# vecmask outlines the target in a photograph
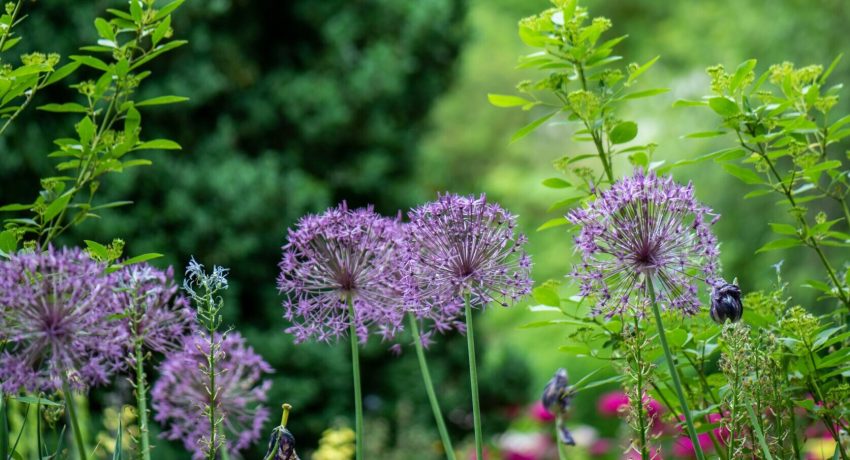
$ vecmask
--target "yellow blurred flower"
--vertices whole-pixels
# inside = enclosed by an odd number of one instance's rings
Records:
[[[355,432],[349,428],[338,428],[325,430],[319,442],[319,448],[313,455],[313,460],[351,460],[355,452]]]
[[[805,444],[805,450],[810,456],[807,458],[814,460],[832,460],[836,445],[836,442],[830,438],[820,438],[818,439],[810,439]]]

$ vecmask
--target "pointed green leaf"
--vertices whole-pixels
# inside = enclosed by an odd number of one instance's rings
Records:
[[[746,168],[730,163],[724,163],[722,166],[728,173],[736,177],[747,184],[754,185],[759,185],[764,183],[764,181],[757,173],[750,169]]]
[[[65,209],[70,201],[73,197],[75,190],[72,189],[62,195],[54,200],[45,210],[43,216],[43,221],[49,221],[58,215],[61,211]]]
[[[36,108],[39,110],[51,112],[70,113],[87,113],[88,109],[80,104],[71,102],[59,104],[55,103],[46,104]]]
[[[626,121],[618,124],[612,129],[609,135],[610,141],[614,144],[620,144],[628,142],[634,139],[637,135],[638,131],[638,127],[636,123],[630,121]]]
[[[713,97],[709,99],[709,106],[718,114],[726,118],[734,116],[739,113],[738,105],[730,99],[726,97]]]
[[[179,150],[183,148],[177,143],[173,141],[166,139],[157,139],[141,143],[133,147],[133,150],[155,149],[164,150]]]
[[[799,239],[785,238],[783,239],[775,240],[768,243],[763,246],[756,251],[756,253],[766,252],[774,250],[785,249],[794,247],[799,246],[802,244]]]
[[[492,94],[488,94],[488,99],[491,104],[497,107],[512,107],[525,105],[534,102],[521,97],[510,95]]]
[[[537,119],[532,122],[521,128],[516,132],[514,134],[511,139],[511,143],[515,142],[525,137],[529,134],[535,130],[559,112],[560,111],[556,111],[551,113]]]

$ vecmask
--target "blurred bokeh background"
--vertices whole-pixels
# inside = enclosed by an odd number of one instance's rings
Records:
[[[321,211],[343,199],[354,205],[371,204],[390,215],[433,198],[437,192],[484,193],[520,215],[520,224],[530,237],[535,280],[563,279],[572,261],[571,240],[561,228],[536,233],[535,228],[555,215],[546,212],[558,193],[540,186],[541,180],[556,175],[550,163],[563,155],[586,153],[588,146],[569,142],[572,126],[554,121],[518,143],[509,144],[510,133],[532,120],[535,113],[493,108],[486,93],[512,93],[515,82],[532,76],[514,69],[518,56],[529,52],[516,35],[517,20],[548,7],[544,0],[208,0],[187,2],[174,17],[175,34],[191,43],[157,63],[143,92],[177,94],[191,97],[190,103],[145,112],[146,137],[168,137],[182,143],[183,151],[158,153],[153,168],[133,170],[104,185],[102,199],[131,199],[136,203],[90,222],[65,238],[66,244],[123,237],[131,254],[158,251],[168,255],[156,263],[183,267],[191,254],[204,263],[231,267],[226,317],[276,369],[270,403],[290,402],[296,407],[290,423],[304,453],[314,449],[324,429],[350,425],[352,409],[347,346],[295,345],[286,333],[274,280],[286,229],[305,213]],[[682,139],[686,133],[714,128],[714,118],[700,110],[671,107],[677,98],[697,98],[709,90],[705,67],[721,62],[731,69],[747,58],[758,58],[760,72],[773,63],[828,64],[836,55],[850,51],[846,38],[850,4],[845,0],[635,0],[628,2],[586,0],[592,14],[609,17],[615,23],[610,35],[630,35],[618,48],[625,62],[644,62],[659,54],[662,59],[643,79],[645,85],[672,89],[662,96],[634,101],[622,116],[640,124],[638,141],[659,143],[656,159],[677,160],[705,153],[732,141]],[[522,425],[525,412],[557,367],[567,367],[574,379],[606,363],[577,359],[557,350],[567,339],[558,328],[521,329],[537,317],[522,305],[508,309],[494,308],[479,316],[482,393],[488,436]],[[363,356],[367,419],[373,449],[383,452],[379,458],[440,458],[433,448],[436,435],[412,352],[393,357],[386,344],[372,342]],[[765,288],[774,280],[778,253],[753,254],[770,237],[767,222],[786,221],[770,196],[743,201],[744,188],[711,164],[675,170],[678,181],[694,180],[700,198],[724,216],[716,228],[722,244],[724,271],[746,290]],[[71,117],[29,110],[0,141],[0,198],[4,203],[25,200],[38,192],[38,177],[51,171],[49,141],[73,129]],[[96,39],[92,19],[116,2],[104,0],[39,0],[26,4],[29,17],[21,29],[30,48],[68,54]],[[471,431],[463,338],[445,336],[433,348],[432,366],[455,439],[468,443]],[[783,274],[797,303],[817,304],[814,294],[798,287],[815,261],[802,249],[784,254]],[[610,436],[618,422],[600,417],[595,400],[604,387],[579,397],[573,418]],[[53,87],[39,96],[42,101],[70,100],[74,95],[67,88]],[[850,78],[850,59],[837,66],[832,83]],[[157,442],[162,458],[171,458],[168,442]]]

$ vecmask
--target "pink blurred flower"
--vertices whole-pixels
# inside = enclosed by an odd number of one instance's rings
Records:
[[[604,394],[598,401],[598,410],[602,415],[611,417],[618,416],[621,410],[625,409],[628,406],[629,400],[628,396],[623,392],[618,390]]]
[[[539,433],[527,433],[510,431],[503,434],[499,439],[499,447],[501,448],[504,460],[543,460],[547,458],[547,453],[552,449],[552,442],[549,434]]]
[[[689,437],[685,434],[677,439],[672,446],[672,451],[674,456],[682,458],[696,458],[696,454],[694,446]],[[713,449],[713,444],[710,435],[707,433],[702,433],[697,435],[698,442],[703,451],[709,451]]]
[[[545,408],[541,401],[536,401],[529,409],[531,418],[539,422],[543,423],[547,423],[556,419],[555,415]]]
[[[610,452],[612,448],[612,441],[608,439],[602,438],[596,440],[589,448],[589,454],[594,457],[606,456]]]

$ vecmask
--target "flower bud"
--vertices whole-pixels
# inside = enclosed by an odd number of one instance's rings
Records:
[[[735,284],[724,283],[715,286],[712,290],[711,298],[710,317],[718,324],[724,324],[727,320],[734,323],[740,320],[743,314],[743,307],[741,299],[741,289]]]
[[[267,452],[263,459],[266,460],[300,460],[295,450],[295,441],[294,437],[286,428],[286,426],[292,406],[288,404],[282,404],[283,413],[280,426],[275,427],[270,438]]]

